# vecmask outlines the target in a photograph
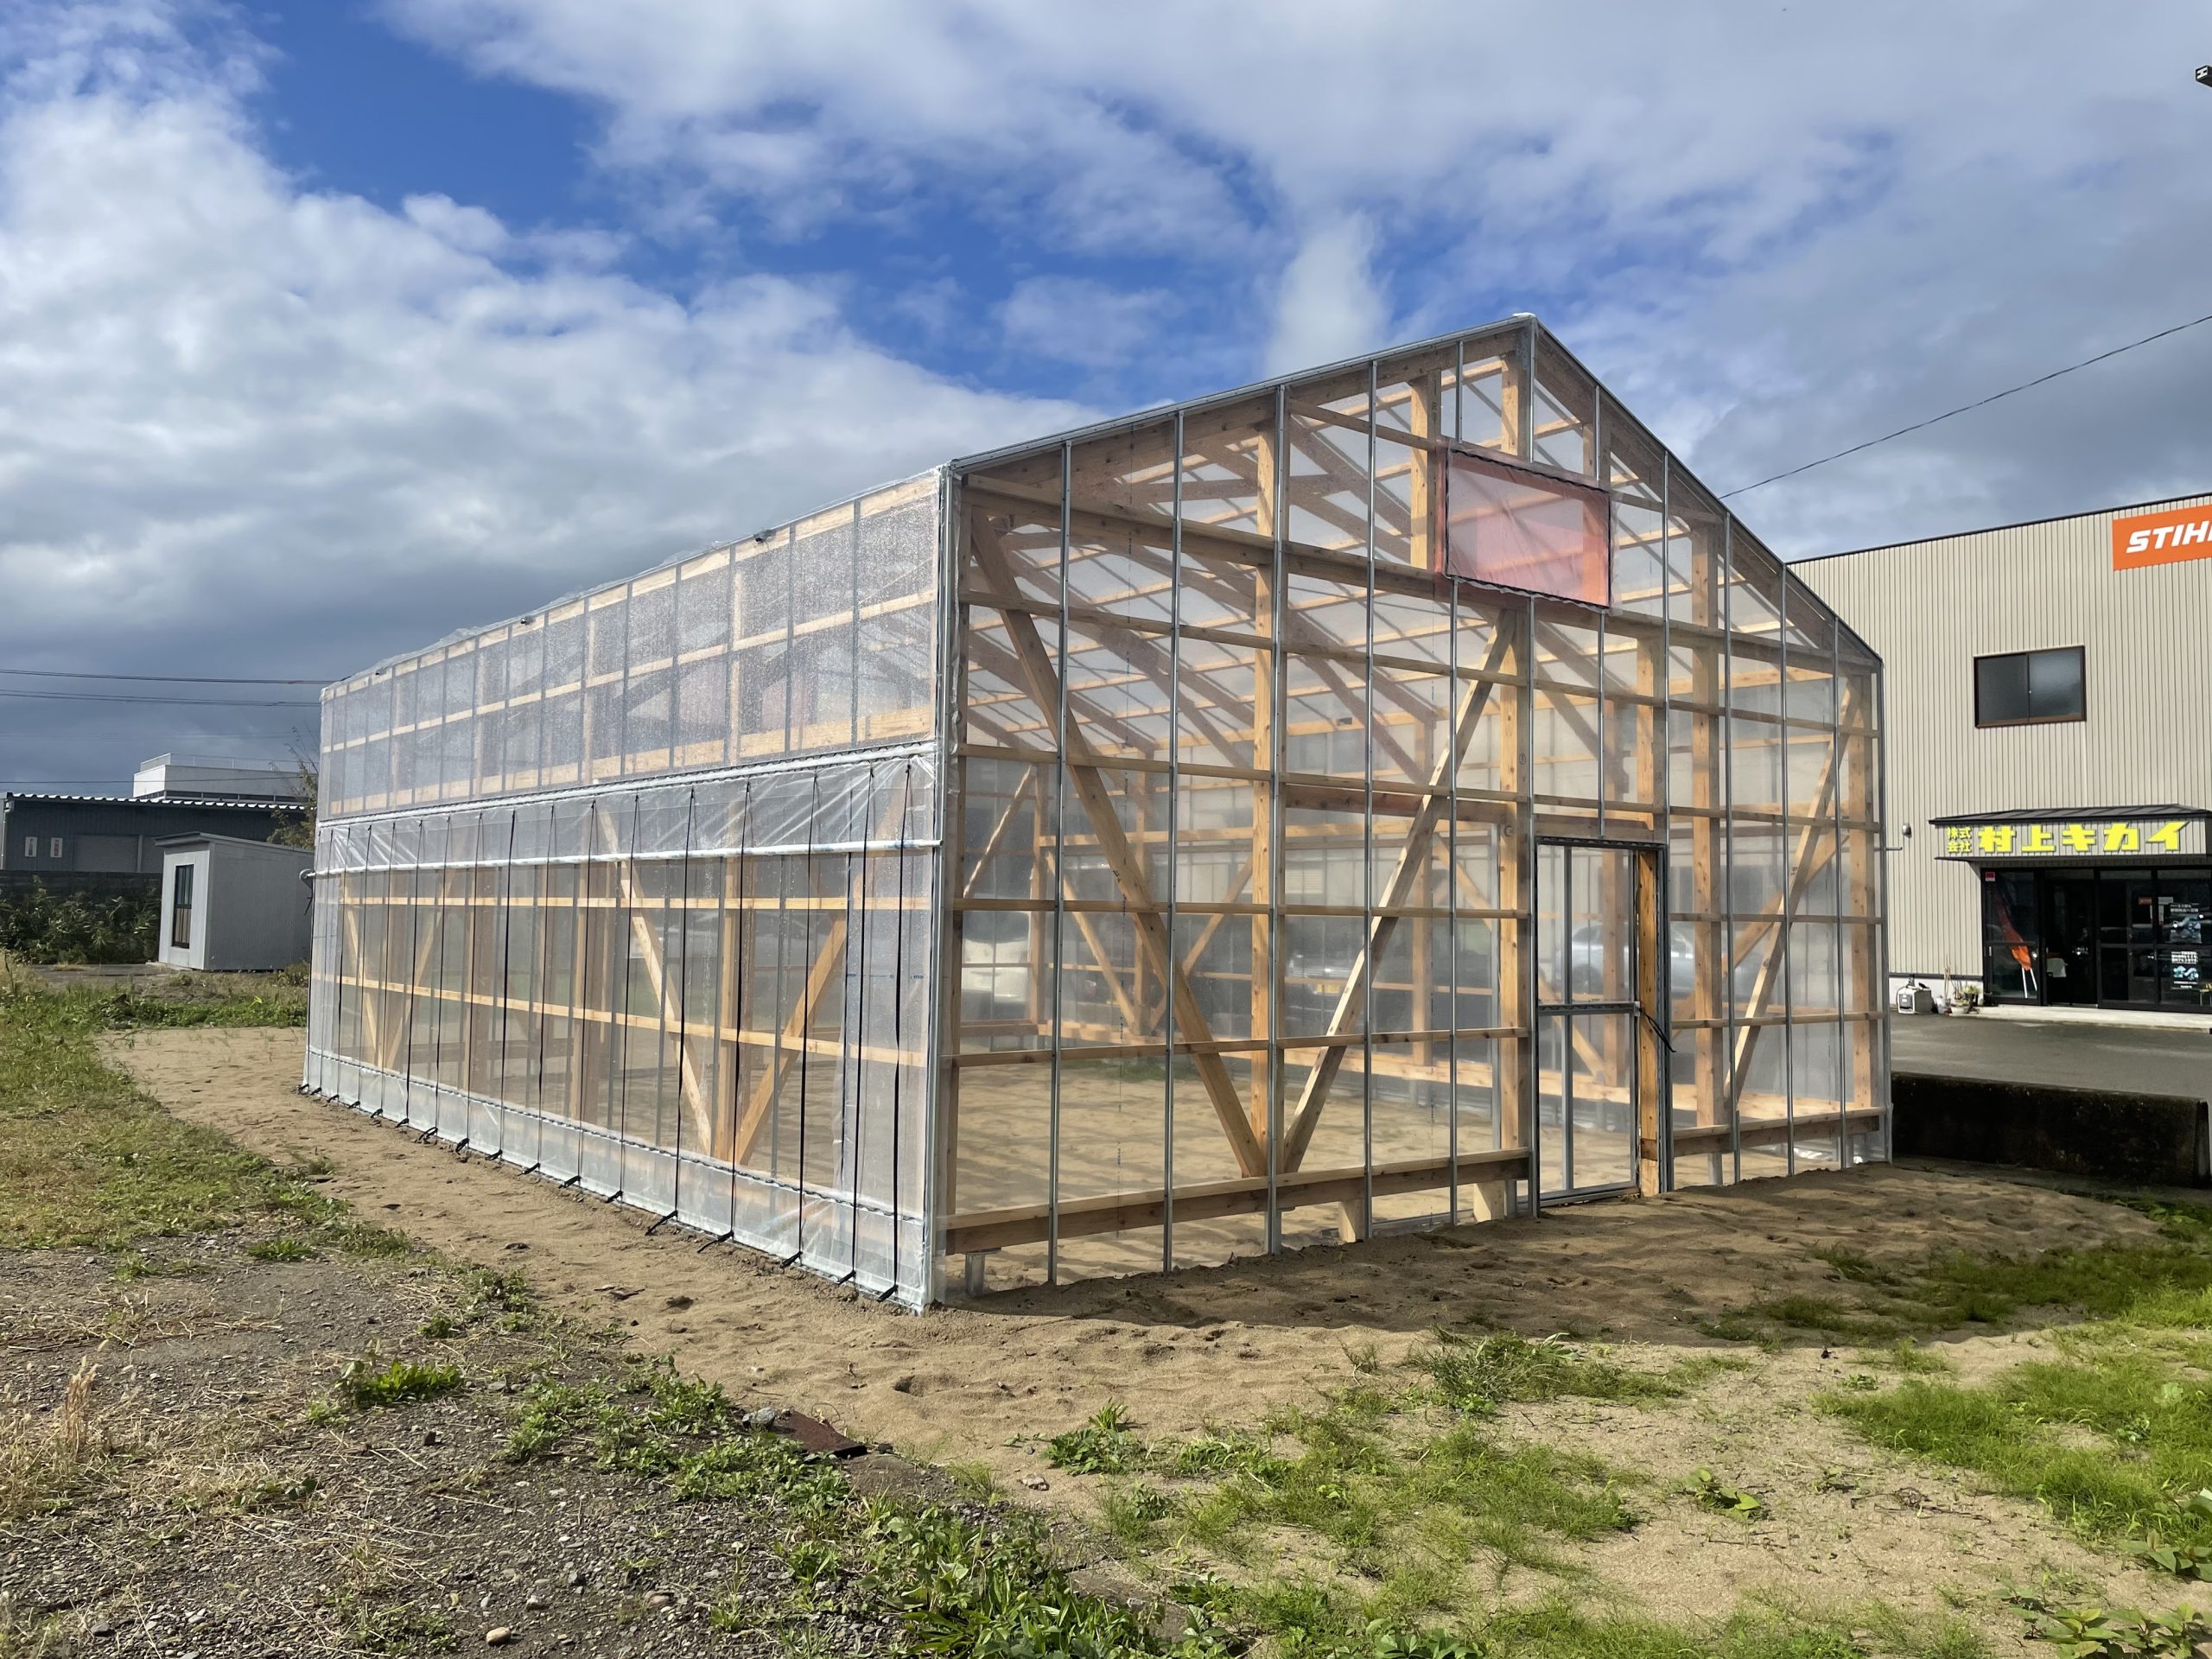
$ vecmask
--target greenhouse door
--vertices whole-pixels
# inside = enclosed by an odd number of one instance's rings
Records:
[[[1663,1185],[1667,964],[1659,944],[1658,918],[1666,913],[1658,849],[1618,842],[1540,840],[1537,848],[1536,1033],[1537,1086],[1535,1137],[1542,1198],[1547,1201],[1633,1190],[1655,1192]]]

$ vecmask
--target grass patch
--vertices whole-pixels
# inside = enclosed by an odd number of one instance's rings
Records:
[[[380,1364],[381,1356],[372,1351],[349,1361],[341,1373],[334,1393],[339,1402],[355,1412],[393,1408],[434,1398],[461,1389],[465,1384],[461,1370],[454,1364],[403,1360]]]
[[[75,990],[60,995],[86,1003],[89,1015],[109,1030],[167,1029],[205,1027],[303,1027],[307,1022],[307,992],[303,984],[296,988],[281,986],[249,990],[230,989],[203,995],[147,995],[127,989],[105,993]]]
[[[148,1236],[183,1235],[219,1230],[270,1206],[278,1183],[271,1166],[209,1130],[181,1122],[165,1112],[127,1076],[103,1061],[94,1043],[100,1028],[86,1000],[21,987],[0,994],[0,1243],[16,1248],[86,1247],[121,1250]]]
[[[140,1246],[146,1239],[206,1234],[269,1215],[291,1224],[292,1231],[250,1249],[259,1260],[288,1261],[320,1249],[378,1257],[406,1254],[414,1248],[404,1236],[357,1221],[311,1183],[315,1165],[284,1169],[237,1147],[215,1131],[179,1121],[99,1052],[105,1000],[84,993],[54,993],[16,974],[0,989],[0,1249],[90,1248],[116,1253],[120,1277],[154,1270]]]
[[[1422,1626],[1378,1611],[1378,1599],[1308,1580],[1274,1581],[1243,1591],[1211,1578],[1179,1585],[1178,1598],[1205,1607],[1229,1627],[1267,1638],[1266,1651],[1301,1659],[1992,1659],[1988,1642],[1974,1627],[1956,1616],[1912,1617],[1878,1603],[1825,1608],[1769,1594],[1747,1599],[1726,1618],[1676,1623],[1610,1607],[1603,1601],[1559,1596],[1498,1609],[1452,1624]],[[2139,1659],[2117,1651],[2071,1659]]]
[[[348,1608],[346,1622],[349,1651],[358,1654],[395,1656],[451,1651],[454,1644],[453,1625],[448,1614],[402,1605],[390,1604],[370,1605],[356,1605]]]
[[[1534,1342],[1509,1332],[1471,1336],[1439,1329],[1431,1344],[1410,1356],[1406,1363],[1432,1378],[1439,1398],[1456,1410],[1477,1415],[1491,1415],[1504,1402],[1543,1401],[1570,1395],[1614,1401],[1649,1402],[1678,1397],[1683,1389],[1671,1380],[1590,1358],[1557,1336]]]
[[[1998,1491],[2040,1502],[2076,1534],[2096,1542],[2156,1538],[2183,1545],[2212,1545],[2212,1511],[2187,1507],[2197,1491],[2212,1484],[2212,1392],[2171,1360],[2152,1351],[2091,1349],[2082,1356],[2016,1365],[1979,1388],[1912,1377],[1882,1393],[1829,1394],[1819,1404],[1877,1443],[1981,1475]]]
[[[1854,1292],[1850,1297],[1791,1294],[1725,1313],[1704,1323],[1707,1333],[1732,1340],[1763,1340],[1775,1331],[1814,1332],[1830,1341],[1891,1347],[1934,1332],[2002,1323],[2029,1309],[2064,1309],[2094,1319],[2174,1328],[2212,1325],[2212,1208],[2145,1203],[2134,1205],[2159,1221],[2164,1237],[2155,1241],[2126,1241],[2085,1248],[2065,1247],[2021,1258],[1949,1253],[1915,1264],[1883,1268],[1846,1250],[1819,1253]]]
[[[1294,1414],[1280,1425],[1297,1450],[1281,1454],[1255,1439],[1214,1435],[1155,1455],[1157,1467],[1182,1478],[1200,1475],[1207,1484],[1180,1494],[1171,1516],[1143,1517],[1143,1528],[1238,1559],[1255,1560],[1270,1529],[1298,1530],[1330,1543],[1351,1568],[1386,1583],[1388,1611],[1409,1614],[1455,1601],[1465,1563],[1478,1554],[1501,1564],[1566,1571],[1553,1546],[1557,1541],[1594,1539],[1635,1524],[1611,1471],[1599,1462],[1535,1445],[1501,1446],[1477,1421],[1454,1421],[1433,1433],[1421,1420],[1377,1408],[1374,1397],[1351,1395],[1319,1413]]]
[[[787,1533],[781,1555],[800,1585],[800,1606],[837,1604],[897,1625],[906,1651],[949,1654],[1188,1655],[1192,1659],[1224,1659],[1228,1649],[1203,1632],[1169,1643],[1142,1617],[1115,1602],[1076,1590],[1052,1557],[1042,1529],[1029,1519],[996,1510],[981,1516],[902,1497],[858,1498],[835,1464],[810,1458],[785,1437],[751,1430],[718,1386],[694,1382],[662,1363],[638,1367],[614,1385],[542,1381],[526,1391],[507,1454],[518,1461],[563,1457],[661,1478],[685,1502],[741,1502],[776,1516]],[[805,1627],[780,1628],[774,1616],[734,1592],[716,1603],[709,1620],[718,1630],[764,1630],[788,1651],[807,1651]]]
[[[281,1236],[248,1246],[245,1253],[252,1260],[269,1262],[294,1262],[315,1259],[320,1253],[304,1241],[292,1236]]]

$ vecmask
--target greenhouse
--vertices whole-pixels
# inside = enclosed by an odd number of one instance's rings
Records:
[[[1528,317],[969,459],[376,667],[326,690],[308,1090],[542,1176],[914,1306],[1020,1284],[1138,1272],[1882,1158],[1887,1139],[1878,660],[1534,321]]]

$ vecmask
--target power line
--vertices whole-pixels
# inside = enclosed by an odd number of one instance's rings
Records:
[[[207,677],[105,673],[11,668],[0,668],[0,674],[34,677],[173,683],[321,686],[327,683],[311,679],[258,678],[249,677]]]
[[[1720,494],[1722,500],[1743,494],[1920,430],[2078,371],[2212,321],[2212,314],[2209,314],[2159,331],[1923,420]]]
[[[33,691],[0,689],[0,697],[30,700],[66,701],[168,706],[203,706],[311,709],[319,706],[315,702],[302,700],[269,700],[188,697],[163,697],[124,694]]]

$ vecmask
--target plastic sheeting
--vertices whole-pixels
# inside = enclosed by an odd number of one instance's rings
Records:
[[[463,634],[331,686],[323,694],[322,815],[335,817],[730,767],[778,758],[911,742],[934,731],[940,474],[932,473],[490,628]]]
[[[924,1182],[932,1129],[928,1091],[938,798],[934,755],[912,752],[568,797],[325,823],[319,835],[317,931],[306,1084],[310,1089],[522,1167],[918,1305],[929,1293]]]
[[[1718,1183],[1878,1156],[1888,1093],[1881,1014],[1878,668],[1844,626],[1536,326],[1518,322],[997,456],[957,474],[957,818],[948,828],[960,993],[942,1039],[958,1080],[938,1196],[946,1250],[981,1287],[1181,1266],[1637,1186]],[[1535,937],[1545,929],[1605,989],[1597,1001],[1539,980]],[[1623,942],[1648,925],[1649,985],[1618,966]]]

